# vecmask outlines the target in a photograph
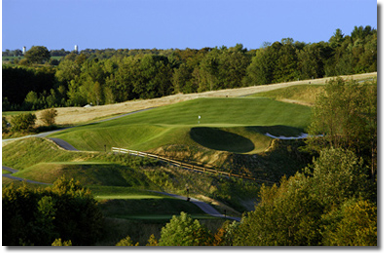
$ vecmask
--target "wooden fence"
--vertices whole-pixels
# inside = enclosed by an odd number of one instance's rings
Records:
[[[154,159],[175,165],[176,166],[188,169],[195,171],[206,173],[211,173],[216,175],[220,175],[230,177],[236,177],[255,181],[268,183],[272,184],[276,183],[271,181],[266,180],[256,179],[247,175],[244,175],[234,174],[230,172],[220,171],[220,170],[192,164],[180,161],[173,160],[168,158],[157,155],[144,152],[137,151],[114,147],[111,148],[113,149],[111,149],[113,153],[119,153],[126,154],[143,157],[146,157]]]

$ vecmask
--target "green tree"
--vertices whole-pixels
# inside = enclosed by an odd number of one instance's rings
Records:
[[[324,76],[324,65],[321,52],[323,47],[319,44],[311,44],[306,46],[301,50],[297,51],[298,57],[298,61],[299,79],[303,79],[320,78]]]
[[[20,187],[9,186],[2,189],[3,220],[8,222],[3,227],[3,232],[8,238],[3,240],[3,244],[8,246],[13,245],[50,245],[58,238],[67,239],[71,240],[74,245],[94,245],[101,235],[103,216],[97,204],[90,191],[80,186],[79,182],[72,180],[67,180],[63,177],[54,182],[53,188],[29,188],[24,184]]]
[[[274,65],[274,59],[270,55],[270,48],[269,46],[265,48],[256,51],[256,55],[252,58],[252,62],[247,68],[247,75],[245,81],[246,86],[259,85],[263,85],[271,83],[272,81]]]
[[[367,176],[367,172],[362,159],[358,158],[353,152],[339,148],[329,148],[321,151],[319,158],[314,160],[311,166],[312,172],[310,172],[310,168],[305,168],[305,173],[311,174],[313,176],[308,180],[311,184],[311,196],[319,201],[326,210],[330,210],[337,207],[348,199],[359,197],[369,198],[371,189],[368,189]]]
[[[58,237],[58,233],[55,230],[54,221],[56,212],[55,201],[52,196],[43,196],[37,203],[37,210],[35,214],[34,213],[35,220],[33,228],[36,239],[41,242],[35,242],[34,244],[50,243],[54,238]]]
[[[57,68],[55,75],[60,84],[65,86],[67,88],[71,81],[76,79],[80,76],[81,72],[81,65],[74,61],[72,60],[66,59],[62,61],[61,61]]]
[[[307,132],[312,135],[316,135],[323,134],[323,137],[311,137],[307,139],[308,147],[318,151],[329,146],[336,148],[340,147],[351,150],[363,158],[369,165],[371,169],[370,175],[374,177],[376,173],[377,155],[377,86],[376,82],[359,84],[354,81],[345,82],[342,78],[333,79],[326,83],[324,90],[318,97],[313,110],[312,122]]]
[[[25,58],[30,62],[36,64],[41,64],[50,60],[50,53],[46,47],[42,46],[34,46],[25,53]]]
[[[46,124],[44,125],[50,126],[55,124],[55,118],[57,115],[57,110],[53,109],[48,109],[43,111],[41,115],[41,120]]]
[[[146,246],[158,246],[158,242],[153,233],[148,240],[148,244],[147,242]]]
[[[323,217],[324,222],[323,231],[323,245],[334,246],[377,246],[377,208],[376,204],[363,200],[350,199],[342,204],[339,208],[334,210]]]
[[[160,246],[202,246],[211,245],[212,241],[212,237],[208,229],[204,226],[200,224],[198,220],[193,220],[187,213],[181,212],[180,216],[175,216],[162,228],[159,243]]]
[[[101,237],[101,233],[103,220],[103,216],[90,190],[81,186],[79,182],[72,179],[68,180],[64,176],[55,181],[51,191],[56,197],[56,202],[55,200],[57,211],[55,217],[55,226],[57,229],[59,235],[64,239],[71,239],[73,245],[92,245]]]
[[[338,28],[337,28],[335,33],[333,35],[329,40],[329,43],[332,48],[336,48],[340,46],[342,43],[344,39],[344,35],[340,29]]]
[[[36,119],[37,119],[35,114],[27,113],[23,113],[19,115],[17,115],[12,117],[11,121],[12,127],[12,131],[30,131],[35,125]]]
[[[5,116],[2,116],[2,133],[7,133],[9,132],[8,127],[8,122]]]
[[[62,241],[61,237],[54,240],[54,242],[50,245],[53,246],[72,246],[72,244],[71,240],[66,241]]]
[[[253,212],[249,212],[243,219],[234,237],[233,245],[246,246],[291,246],[318,245],[322,236],[319,234],[320,220],[322,212],[322,207],[317,200],[311,198],[309,193],[310,189],[308,179],[303,175],[298,172],[295,176],[291,177],[287,180],[284,177],[278,188],[275,184],[271,187],[262,186],[259,196],[261,200]]]
[[[298,78],[297,67],[297,51],[296,47],[292,38],[286,38],[281,40],[281,46],[278,53],[278,58],[276,59],[276,63],[274,67],[273,78],[274,82],[279,82],[292,81]]]
[[[196,92],[197,88],[193,83],[193,74],[192,76],[193,70],[185,63],[184,63],[179,66],[179,68],[174,69],[174,72],[172,77],[172,81],[175,93],[191,93]]]
[[[138,243],[134,244],[132,240],[128,235],[127,237],[126,237],[118,242],[116,245],[117,246],[137,246],[140,244]]]

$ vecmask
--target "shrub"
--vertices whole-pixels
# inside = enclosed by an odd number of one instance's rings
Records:
[[[72,244],[71,240],[67,241],[62,241],[62,239],[60,238],[56,239],[55,240],[51,245],[52,246],[72,246]]]
[[[212,244],[212,237],[208,229],[204,226],[200,224],[198,220],[193,220],[187,213],[181,212],[180,216],[173,216],[169,223],[167,223],[165,227],[162,228],[161,233],[161,237],[159,243],[160,246],[207,246]]]
[[[28,113],[24,113],[13,117],[11,121],[13,131],[28,131],[32,129],[34,127],[36,120],[37,119],[35,114]]]
[[[9,129],[8,131],[8,122],[6,118],[6,117],[3,116],[2,119],[2,133],[8,133]]]
[[[57,115],[57,110],[53,109],[48,109],[43,111],[41,115],[41,120],[48,126],[54,125],[55,123],[55,118]]]
[[[8,223],[3,223],[3,235],[8,236],[3,241],[3,245],[7,246],[28,245],[48,246],[53,244],[58,245],[65,245],[70,243],[73,245],[94,245],[101,235],[103,217],[96,200],[92,196],[90,191],[81,187],[80,184],[72,179],[68,180],[62,177],[55,182],[53,187],[44,189],[40,188],[34,189],[27,188],[25,184],[21,187],[17,188],[12,185],[2,189],[2,212],[3,220]],[[61,242],[58,238],[66,239],[68,242]]]
[[[116,245],[117,246],[138,246],[139,244],[140,243],[133,244],[132,239],[128,236],[118,242]]]

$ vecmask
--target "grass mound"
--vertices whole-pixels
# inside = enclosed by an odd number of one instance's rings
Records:
[[[144,151],[155,149],[159,147],[177,144],[184,145],[196,145],[206,147],[211,149],[242,153],[263,151],[263,140],[266,147],[271,140],[257,135],[263,131],[248,129],[255,127],[269,128],[278,127],[277,131],[282,135],[294,134],[297,130],[300,134],[308,125],[311,112],[309,107],[276,101],[266,98],[204,98],[187,101],[142,112],[106,122],[82,126],[57,133],[51,137],[61,138],[81,150],[103,150],[105,145],[109,148],[113,146]]]
[[[116,164],[108,163],[85,162],[75,163],[66,163],[63,162],[59,163],[40,163],[18,172],[14,174],[16,176],[40,182],[53,183],[58,178],[64,175],[67,178],[73,178],[78,181],[83,185],[94,185],[117,186],[138,187],[136,188],[150,187],[150,183],[144,175],[128,167]]]

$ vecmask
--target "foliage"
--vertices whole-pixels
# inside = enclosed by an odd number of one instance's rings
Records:
[[[372,177],[376,174],[377,160],[377,82],[358,84],[354,81],[345,82],[342,78],[331,80],[325,85],[324,90],[319,96],[316,101],[313,113],[312,123],[308,130],[309,135],[316,135],[323,134],[323,137],[312,137],[307,139],[308,147],[313,150],[318,151],[329,146],[347,148],[351,150],[364,159],[368,163]]]
[[[223,223],[223,224],[221,228],[220,227],[216,233],[215,232],[213,244],[215,246],[231,246],[233,245],[234,237],[239,227],[240,223],[240,222],[235,221],[231,222],[228,220]]]
[[[11,131],[28,131],[32,129],[35,125],[36,119],[37,119],[35,114],[27,113],[22,113],[22,114],[14,116],[11,121],[12,127]]]
[[[342,204],[339,208],[323,216],[323,245],[340,246],[377,246],[377,205],[366,200],[362,200],[350,199]]]
[[[55,68],[45,66],[37,67],[12,67],[7,65],[3,65],[2,70],[3,75],[2,82],[2,86],[3,98],[7,98],[8,105],[3,105],[3,111],[8,110],[31,110],[32,106],[30,103],[24,103],[27,96],[31,91],[35,92],[37,97],[40,101],[44,101],[44,106],[41,106],[41,102],[36,108],[41,108],[48,105],[44,99],[51,94],[51,90],[56,92],[55,83]],[[62,103],[61,102],[60,98],[57,103],[58,104]]]
[[[2,195],[3,219],[6,223],[3,228],[3,233],[8,236],[2,243],[7,246],[22,245],[50,245],[58,238],[69,239],[75,245],[93,245],[101,235],[102,214],[98,207],[89,190],[82,188],[78,183],[73,180],[67,180],[62,177],[55,182],[53,187],[44,189],[40,188],[35,189],[31,189],[24,185],[18,188],[11,186],[3,188]],[[60,244],[56,240],[55,244]]]
[[[117,246],[137,246],[140,244],[138,243],[134,244],[132,241],[132,239],[128,236],[118,242],[116,245]]]
[[[235,237],[234,245],[255,246],[295,246],[318,245],[320,238],[318,231],[320,224],[320,216],[322,211],[322,207],[317,200],[310,197],[309,192],[309,187],[306,177],[301,174],[297,174],[293,177],[282,180],[279,187],[275,185],[272,187],[262,187],[259,195],[261,201],[253,212],[248,213],[243,219]]]
[[[62,241],[62,239],[60,238],[56,238],[58,239],[55,239],[53,243],[52,242],[51,246],[72,246],[72,244],[71,240],[67,241]]]
[[[2,116],[2,133],[8,133],[9,129],[8,131],[8,122],[6,118],[7,117]]]
[[[54,125],[55,123],[55,117],[57,116],[57,112],[56,110],[52,108],[53,109],[48,109],[42,112],[41,116],[41,120],[48,126]]]
[[[148,240],[148,244],[147,242],[146,246],[158,246],[158,242],[153,233]]]
[[[330,210],[334,207],[337,207],[346,200],[355,197],[370,198],[374,188],[370,186],[367,180],[367,171],[362,159],[357,157],[354,153],[348,150],[330,148],[322,150],[318,159],[314,159],[311,168],[305,168],[305,174],[310,174],[313,176],[308,180],[311,184],[311,190],[310,194],[315,199],[320,200],[320,202],[326,210]]]
[[[32,46],[25,54],[25,58],[30,62],[36,64],[41,64],[50,60],[50,53],[46,47],[42,46]]]
[[[340,149],[324,149],[321,153],[319,158],[314,160],[311,168],[306,168],[304,174],[298,173],[288,179],[283,178],[279,186],[275,185],[271,187],[262,186],[259,196],[261,200],[254,211],[245,215],[234,237],[233,245],[266,246],[280,245],[284,246],[319,245],[376,245],[377,237],[377,220],[374,202],[367,199],[375,189],[369,189],[365,187],[365,170],[361,159],[357,158],[354,153]]]
[[[181,212],[180,216],[173,216],[169,223],[168,223],[162,228],[159,243],[160,246],[202,246],[211,245],[212,241],[212,237],[208,229],[201,225],[198,220],[193,220],[187,213]]]

